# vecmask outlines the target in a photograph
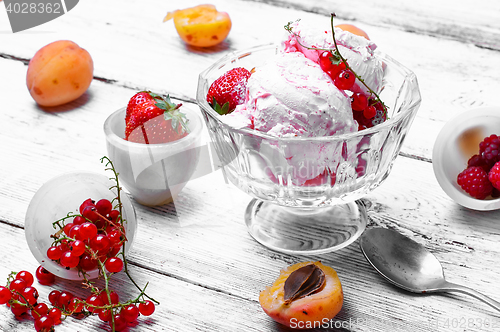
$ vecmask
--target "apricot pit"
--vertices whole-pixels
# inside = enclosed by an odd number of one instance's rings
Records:
[[[259,301],[265,313],[277,322],[289,327],[296,328],[303,328],[320,327],[335,317],[340,311],[342,307],[344,298],[341,283],[335,270],[334,269],[319,262],[301,262],[288,267],[281,271],[279,276],[275,282],[260,293]]]

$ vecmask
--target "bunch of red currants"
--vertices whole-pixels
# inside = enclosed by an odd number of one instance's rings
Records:
[[[123,245],[126,240],[125,231],[121,222],[120,210],[113,209],[112,203],[106,199],[102,199],[96,202],[89,198],[82,203],[79,208],[80,215],[71,215],[65,218],[61,222],[65,221],[69,218],[73,218],[72,222],[62,225],[58,223],[62,230],[54,235],[54,243],[47,251],[47,257],[52,260],[57,262],[65,268],[76,268],[83,272],[93,270],[98,267],[98,260],[104,263],[107,271],[114,273],[121,271],[123,267],[123,263],[122,259],[116,256],[120,251]]]
[[[382,103],[371,95],[367,96],[366,94],[359,92],[351,92],[351,105],[353,112],[354,119],[358,122],[358,129],[361,130],[371,127],[386,120],[387,116],[386,111]],[[319,64],[323,71],[328,74],[337,88],[341,90],[351,91],[355,84],[356,76],[351,69],[346,67],[345,63],[330,51],[323,51],[319,57]]]
[[[35,322],[36,331],[47,332],[54,331],[54,327],[59,324],[68,316],[86,317],[92,315],[98,316],[101,320],[108,323],[112,331],[121,331],[130,325],[134,325],[139,315],[150,316],[155,310],[155,301],[146,299],[145,289],[140,289],[140,294],[134,299],[121,303],[117,293],[109,289],[108,284],[110,274],[122,271],[124,267],[124,261],[119,256],[125,257],[121,250],[127,240],[121,216],[120,203],[116,210],[108,199],[102,199],[96,202],[89,198],[80,205],[78,215],[69,214],[53,223],[58,230],[52,237],[54,241],[47,251],[47,257],[56,262],[67,269],[76,268],[83,277],[84,288],[90,288],[91,294],[84,298],[74,296],[71,292],[55,290],[51,291],[48,297],[51,307],[44,303],[38,302],[38,291],[33,285],[34,279],[32,274],[26,270],[18,273],[11,273],[6,286],[0,286],[0,304],[6,304],[10,307],[13,314],[17,317],[30,312]],[[40,265],[36,272],[36,277],[40,285],[51,285],[55,280],[55,276]],[[99,268],[100,276],[105,279],[105,289],[100,289],[87,279],[87,272]]]

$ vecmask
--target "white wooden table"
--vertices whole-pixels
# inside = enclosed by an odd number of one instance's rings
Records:
[[[136,91],[144,89],[165,93],[184,103],[194,103],[198,73],[228,52],[274,41],[283,35],[285,23],[299,18],[306,21],[328,20],[331,12],[337,12],[339,23],[352,23],[365,30],[381,49],[414,71],[418,78],[422,95],[422,104],[401,152],[387,181],[367,197],[370,227],[380,226],[393,228],[425,245],[442,261],[448,281],[465,284],[500,301],[500,289],[497,283],[500,270],[500,211],[476,212],[461,207],[448,198],[439,186],[432,171],[431,156],[434,140],[444,123],[459,112],[476,107],[498,105],[500,88],[500,1],[490,0],[476,2],[443,0],[400,3],[388,0],[374,2],[325,0],[308,1],[296,0],[215,0],[210,2],[231,15],[233,27],[227,40],[216,48],[204,50],[189,48],[179,39],[171,22],[161,23],[168,11],[200,4],[193,0],[147,1],[86,0],[62,17],[28,31],[12,34],[3,5],[0,14],[0,278],[5,281],[10,271],[28,270],[34,272],[38,264],[30,252],[24,236],[24,218],[29,202],[39,187],[52,177],[73,170],[104,172],[99,159],[107,153],[102,125],[109,113],[123,106]],[[132,274],[139,284],[150,282],[149,290],[161,303],[152,317],[139,319],[140,324],[131,331],[287,331],[274,322],[261,310],[258,300],[259,291],[271,284],[284,266],[304,260],[320,260],[338,271],[345,294],[344,306],[336,319],[344,326],[331,331],[500,331],[500,315],[485,304],[464,295],[416,295],[401,290],[388,283],[369,266],[356,243],[337,252],[313,257],[290,256],[271,251],[255,242],[246,231],[242,216],[250,197],[224,181],[221,171],[190,181],[174,203],[157,208],[147,208],[135,203],[139,226],[136,242],[129,256]],[[82,98],[49,112],[37,106],[25,86],[27,63],[39,48],[58,39],[71,39],[89,51],[94,60],[95,78],[86,94]],[[0,306],[0,331],[33,331],[33,321],[26,318],[17,321],[6,306]],[[96,318],[80,320],[69,318],[55,331],[93,331],[106,326]],[[79,283],[59,280],[51,287],[37,286],[43,300],[52,289],[67,289],[83,295]],[[133,289],[125,276],[118,274],[112,279],[125,298]]]

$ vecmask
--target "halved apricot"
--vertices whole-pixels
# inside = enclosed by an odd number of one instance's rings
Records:
[[[340,24],[335,26],[345,31],[348,31],[356,35],[361,36],[367,39],[368,40],[370,40],[366,32],[359,28],[351,24]]]
[[[231,30],[232,24],[231,20],[228,14],[224,12],[218,12],[215,6],[211,5],[199,5],[194,7],[167,13],[164,22],[173,18],[175,27],[179,35],[183,41],[190,45],[200,47],[208,47],[216,45],[225,40]]]
[[[301,262],[288,267],[281,271],[279,276],[275,282],[260,293],[259,301],[264,311],[275,321],[289,327],[301,329],[306,328],[318,328],[327,323],[336,316],[342,307],[344,298],[341,283],[334,269],[319,262]],[[306,296],[295,299],[290,302],[285,300],[285,283],[292,273],[313,263],[324,272],[324,283],[319,290]]]

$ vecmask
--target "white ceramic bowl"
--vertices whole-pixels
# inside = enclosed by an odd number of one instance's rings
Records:
[[[190,131],[188,135],[174,142],[161,144],[147,144],[130,142],[124,139],[125,129],[125,118],[126,108],[119,109],[110,115],[105,122],[104,127],[106,138],[108,157],[112,160],[122,182],[124,186],[132,195],[138,203],[148,206],[156,206],[170,203],[190,179],[196,169],[200,156],[200,148],[203,124],[200,111],[188,105],[183,105],[181,111],[186,114],[188,121],[188,127]]]
[[[459,204],[470,209],[484,211],[500,209],[500,198],[481,200],[473,198],[463,191],[457,183],[457,175],[466,168],[468,159],[479,152],[479,144],[484,138],[493,134],[500,135],[500,107],[488,107],[484,108],[473,109],[463,112],[447,122],[438,135],[433,149],[432,160],[435,175],[441,187],[449,197]]]
[[[53,222],[66,216],[69,212],[77,214],[79,207],[84,200],[91,198],[96,201],[105,198],[111,200],[116,197],[116,191],[108,189],[116,184],[108,176],[96,173],[86,172],[71,172],[54,178],[45,183],[35,194],[30,203],[25,217],[25,235],[31,252],[42,266],[55,275],[64,279],[81,280],[77,270],[73,268],[68,270],[57,263],[47,258],[46,253],[53,241],[50,236],[58,230],[52,227]],[[137,225],[135,211],[129,198],[124,194],[120,196],[123,206],[123,214],[126,221],[125,230],[128,241],[125,246],[125,252],[129,251],[134,241]],[[98,274],[98,268],[88,272],[90,278],[96,278]]]

